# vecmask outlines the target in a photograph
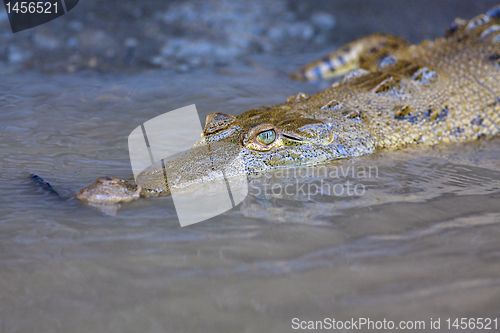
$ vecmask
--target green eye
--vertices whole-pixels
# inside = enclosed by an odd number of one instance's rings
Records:
[[[268,145],[275,141],[276,135],[276,134],[274,130],[268,130],[263,132],[262,132],[257,135],[257,140],[261,143],[265,145]]]

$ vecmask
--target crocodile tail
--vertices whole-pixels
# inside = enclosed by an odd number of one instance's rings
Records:
[[[394,35],[377,33],[367,36],[344,45],[336,50],[314,61],[307,64],[299,70],[290,75],[291,78],[300,81],[309,81],[339,77],[354,69],[360,68],[371,71],[376,70],[380,64],[381,59],[394,54],[407,47],[409,43],[403,39]]]
[[[485,14],[478,15],[469,20],[461,18],[455,18],[448,27],[446,32],[445,37],[455,39],[459,41],[469,38],[477,39],[484,42],[500,43],[500,4],[488,10]]]
[[[55,195],[59,198],[62,198],[56,190],[55,191],[51,184],[43,179],[37,175],[33,174],[30,174],[29,178],[35,185],[40,187],[45,191],[50,194]]]

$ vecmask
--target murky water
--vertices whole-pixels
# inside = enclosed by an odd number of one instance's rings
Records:
[[[441,318],[442,327],[446,318],[499,317],[500,295],[500,138],[465,144],[389,152],[333,163],[324,168],[309,168],[306,175],[282,175],[270,172],[269,177],[252,181],[250,195],[233,210],[204,222],[180,229],[171,198],[156,198],[124,204],[113,217],[70,197],[102,175],[131,177],[126,137],[139,124],[165,112],[194,103],[203,117],[209,112],[239,113],[253,107],[275,104],[300,91],[312,93],[321,87],[291,81],[279,72],[266,70],[279,67],[269,59],[260,61],[262,68],[243,68],[231,75],[205,70],[182,76],[168,72],[153,72],[131,76],[43,76],[28,74],[2,78],[0,89],[0,332],[290,332],[293,318],[308,320],[367,318],[374,320],[425,320],[428,331],[430,318]],[[33,172],[48,180],[65,197],[64,201],[37,188],[26,177]],[[326,185],[333,191],[301,191],[300,186]],[[279,192],[272,184],[290,185],[288,192]],[[303,59],[290,59],[288,66],[295,67]],[[359,190],[353,195],[346,192],[348,187]]]

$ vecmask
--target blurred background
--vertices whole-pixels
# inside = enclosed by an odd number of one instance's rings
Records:
[[[0,8],[0,73],[15,72],[24,69],[33,69],[45,72],[72,72],[89,69],[99,71],[138,71],[159,68],[173,69],[179,72],[186,72],[199,67],[223,66],[252,54],[287,55],[307,52],[328,51],[346,42],[373,32],[387,32],[397,34],[413,42],[442,36],[448,23],[454,18],[460,16],[468,19],[496,4],[493,0],[470,1],[444,0],[437,1],[427,0],[402,2],[398,0],[366,1],[338,0],[334,1],[324,0],[303,1],[297,0],[275,0],[271,2],[262,0],[199,0],[177,1],[149,0],[134,1],[112,0],[81,0],[77,7],[62,17],[38,27],[12,34],[4,7]]]

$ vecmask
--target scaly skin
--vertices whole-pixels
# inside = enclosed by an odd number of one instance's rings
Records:
[[[141,188],[127,181],[97,182],[79,192],[77,198],[94,203],[114,203],[136,199],[140,191],[143,196],[170,194],[168,186],[188,187],[221,177],[210,171],[214,161],[224,169],[227,178],[242,172],[255,173],[271,169],[323,163],[337,159],[364,155],[386,148],[396,149],[414,145],[434,145],[440,143],[461,142],[498,134],[500,125],[500,5],[470,20],[454,19],[445,37],[413,46],[395,36],[377,34],[357,40],[306,66],[291,77],[306,80],[338,76],[350,70],[339,83],[311,97],[301,93],[291,97],[283,104],[247,111],[237,116],[215,113],[207,116],[203,139],[183,156],[173,161],[167,168],[185,175],[183,184],[166,185],[163,171],[158,168],[143,172]],[[274,131],[275,141],[263,143],[257,135],[267,131]]]

